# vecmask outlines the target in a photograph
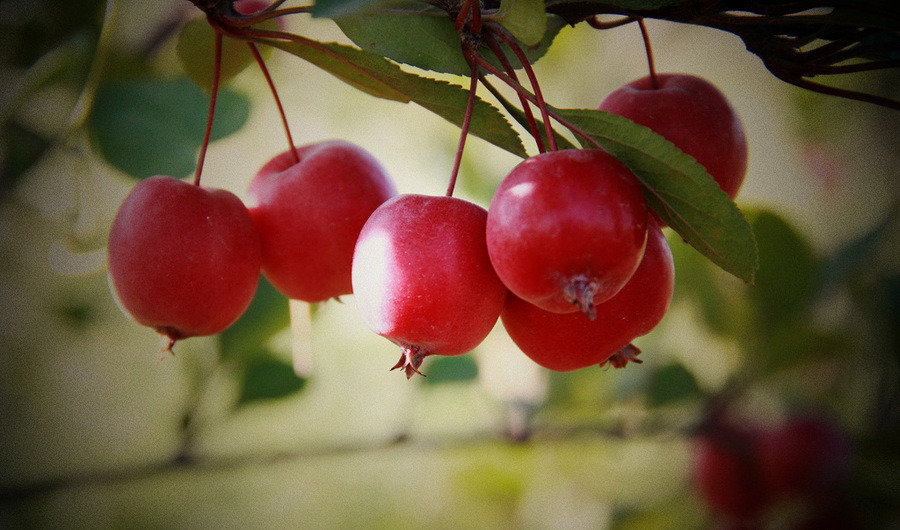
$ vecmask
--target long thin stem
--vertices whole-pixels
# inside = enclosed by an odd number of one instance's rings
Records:
[[[541,113],[544,124],[550,151],[557,151],[557,146],[555,136],[552,127],[546,103],[542,95],[540,87],[536,76],[525,53],[512,36],[504,29],[500,28],[497,32],[502,40],[511,48],[525,71],[533,90],[537,105]]]
[[[259,66],[266,81],[269,86],[277,107],[288,144],[288,149],[292,156],[294,164],[299,163],[299,157],[296,152],[294,147],[294,143],[286,115],[282,103],[270,74],[263,58],[257,47],[256,43],[247,41],[247,44],[254,58]]]
[[[535,140],[538,151],[542,153],[546,151],[543,140],[529,103],[521,94],[517,94],[523,111],[531,133]],[[518,82],[515,70],[503,51],[501,46],[491,34],[486,35],[485,42],[500,62],[504,69],[510,77]]]
[[[218,29],[214,27],[215,33],[214,67],[208,116],[204,138],[198,159],[198,163],[194,179],[194,185],[199,186],[207,149],[210,141],[213,123],[221,73],[221,66],[223,35]]]
[[[471,69],[471,76],[469,92],[465,113],[461,129],[460,137],[450,180],[446,194],[448,197],[452,196],[455,186],[460,168],[466,140],[469,130],[472,116],[474,109],[474,105],[478,83],[479,70],[478,63],[471,57],[475,54],[463,44],[463,53]]]
[[[462,5],[460,11],[455,20],[455,28],[457,32],[461,32],[465,29],[465,25],[470,11],[472,12],[472,21],[470,27],[468,28],[468,32],[474,34],[479,34],[481,31],[482,23],[481,8],[478,0],[465,0]]]
[[[649,74],[651,82],[651,87],[655,90],[659,89],[659,82],[655,66],[655,63],[652,48],[648,32],[643,18],[639,18],[637,21],[639,26],[647,57],[649,70]]]

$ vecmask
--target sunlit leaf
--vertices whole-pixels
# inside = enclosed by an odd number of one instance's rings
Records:
[[[555,111],[585,135],[626,164],[635,174],[644,187],[648,205],[673,229],[702,254],[724,270],[749,283],[753,283],[758,263],[758,255],[753,232],[744,216],[701,165],[660,135],[625,118],[602,111],[579,109],[565,109]]]
[[[96,145],[107,161],[132,176],[144,178],[159,174],[180,177],[187,176],[196,166],[198,151],[203,141],[209,106],[209,96],[186,78],[174,80],[139,80],[113,83],[102,86],[98,91],[89,121],[89,130]],[[246,96],[230,90],[222,90],[219,94],[211,140],[220,139],[239,130],[248,119],[250,103]]]
[[[529,46],[536,45],[540,43],[547,29],[547,19],[543,0],[501,0],[500,8],[496,17],[499,21],[517,40]]]
[[[265,42],[306,60],[325,70],[351,85],[373,96],[400,102],[414,102],[461,127],[468,98],[468,91],[459,86],[406,72],[380,56],[335,43],[322,43],[299,37],[296,41],[288,42],[269,41]],[[477,98],[470,132],[518,156],[526,156],[522,141],[501,112],[487,102]]]
[[[346,36],[362,49],[398,62],[437,72],[469,76],[470,69],[461,52],[460,36],[449,17],[444,13],[432,9],[421,12],[401,12],[380,13],[336,18],[336,22]],[[525,43],[522,47],[530,62],[534,62],[544,55],[558,33],[566,25],[560,17],[552,16],[548,17],[541,12],[539,23],[531,23],[540,27],[540,35],[530,44]],[[496,59],[486,46],[481,48],[486,59],[499,66]],[[520,31],[530,32],[529,39],[539,30],[524,28]],[[508,57],[513,55],[507,46],[503,45]]]
[[[214,68],[215,46],[215,33],[204,17],[190,21],[183,27],[178,37],[176,48],[177,55],[184,71],[188,78],[208,92],[211,92]],[[220,74],[220,84],[224,84],[232,79],[255,61],[251,52],[246,42],[229,38],[223,38]],[[273,21],[266,21],[258,26],[264,28],[274,29],[278,25]]]

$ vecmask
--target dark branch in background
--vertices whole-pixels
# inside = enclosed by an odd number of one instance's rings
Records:
[[[623,22],[639,18],[652,18],[713,28],[732,33],[741,38],[748,50],[758,56],[769,71],[779,79],[799,87],[817,92],[870,103],[900,111],[900,100],[831,86],[811,81],[812,77],[846,75],[860,72],[893,69],[900,66],[900,3],[893,0],[829,1],[803,1],[693,0],[681,1],[653,10],[628,10],[612,3],[547,0],[547,11],[561,17],[572,25],[584,21],[595,27],[606,27],[595,18],[599,15],[619,15]]]

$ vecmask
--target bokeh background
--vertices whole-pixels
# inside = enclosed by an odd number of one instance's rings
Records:
[[[736,37],[718,31],[649,20],[658,71],[695,73],[718,84],[743,118],[750,145],[750,169],[738,202],[754,226],[762,253],[759,280],[753,288],[716,269],[671,233],[678,285],[671,310],[657,330],[638,340],[644,363],[617,370],[594,368],[561,375],[541,369],[516,350],[499,326],[480,348],[464,357],[427,360],[422,379],[389,372],[399,354],[391,343],[368,332],[356,313],[352,296],[313,308],[285,300],[263,282],[249,313],[224,335],[179,342],[175,356],[160,357],[157,334],[135,324],[117,308],[106,281],[105,238],[118,205],[139,177],[164,172],[183,178],[192,174],[172,140],[194,160],[205,123],[206,95],[185,80],[176,51],[178,27],[200,14],[188,1],[4,0],[0,5],[0,398],[0,527],[107,528],[707,528],[718,524],[691,481],[696,446],[692,433],[711,403],[725,403],[736,422],[770,427],[802,412],[825,416],[852,441],[851,475],[841,499],[861,529],[900,526],[900,369],[900,251],[898,196],[900,112],[801,91],[772,77]],[[337,137],[359,144],[378,158],[404,193],[444,193],[460,131],[420,107],[373,99],[293,56],[276,52],[267,59],[298,145]],[[536,68],[545,96],[555,107],[593,108],[616,87],[647,73],[646,57],[636,25],[601,32],[584,26],[565,28]],[[230,83],[220,106],[222,134],[209,147],[202,181],[244,197],[249,179],[264,162],[287,147],[275,106],[259,70],[250,66]],[[456,195],[488,207],[492,190],[519,159],[477,138],[469,138]],[[333,23],[298,14],[288,22],[288,29],[320,40],[347,42]],[[895,97],[900,95],[897,72],[857,76],[847,85]],[[789,506],[768,518],[774,528],[792,528],[798,517]]]

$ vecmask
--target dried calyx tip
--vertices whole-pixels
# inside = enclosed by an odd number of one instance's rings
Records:
[[[637,357],[641,352],[641,350],[632,344],[628,344],[605,361],[599,365],[602,367],[606,366],[607,364],[615,368],[623,368],[629,363],[634,363],[641,364],[642,360]]]
[[[421,365],[424,359],[429,353],[424,349],[418,346],[405,344],[401,344],[401,357],[397,364],[391,368],[391,370],[402,369],[405,371],[407,379],[410,379],[415,373],[426,377],[418,369]]]
[[[592,301],[597,289],[596,283],[584,275],[580,275],[571,279],[564,288],[564,295],[567,301],[577,306],[582,313],[592,320],[596,319],[596,309]]]

